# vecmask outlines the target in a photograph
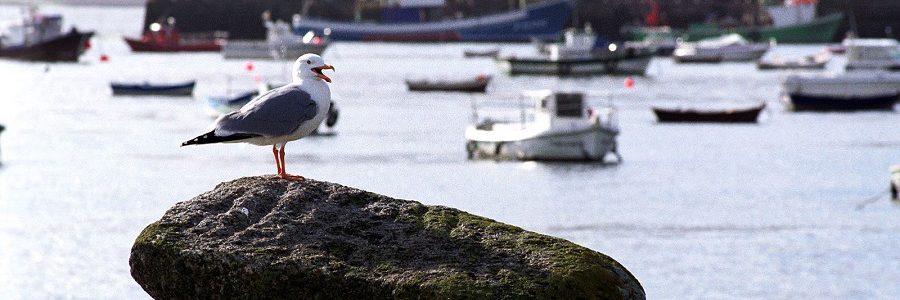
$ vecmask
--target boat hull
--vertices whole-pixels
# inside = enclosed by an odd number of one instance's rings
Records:
[[[576,132],[556,133],[545,134],[522,140],[508,141],[486,141],[469,139],[467,143],[467,151],[470,159],[524,160],[578,161],[603,161],[607,154],[611,153],[617,155],[617,145],[615,137],[619,132],[601,127],[595,127],[590,129]]]
[[[0,58],[7,58],[30,61],[61,62],[76,62],[86,49],[86,44],[93,35],[93,32],[79,32],[72,29],[69,33],[40,43],[25,47],[9,47],[0,49]]]
[[[455,92],[463,92],[482,93],[486,92],[486,88],[491,78],[485,78],[484,80],[476,79],[477,80],[457,81],[452,82],[446,81],[439,81],[435,82],[407,80],[406,83],[410,91],[432,91]]]
[[[524,10],[470,19],[423,23],[395,24],[360,23],[337,22],[318,20],[300,20],[294,23],[293,31],[300,35],[312,30],[317,35],[324,35],[327,28],[331,40],[352,41],[434,42],[465,41],[487,42],[492,41],[512,41],[523,42],[533,38],[548,40],[555,40],[566,25],[567,18],[572,14],[569,2],[564,0],[554,0],[543,3],[532,5]]]
[[[788,110],[797,111],[849,111],[872,110],[892,110],[900,97],[900,93],[896,93],[880,95],[860,96],[845,96],[847,97],[835,96],[811,95],[799,93],[790,93],[784,99],[785,105]]]
[[[688,29],[682,37],[686,41],[696,41],[715,37],[730,33],[737,33],[749,40],[758,41],[767,41],[774,38],[778,43],[825,43],[832,42],[835,35],[843,19],[843,15],[839,13],[835,13],[815,19],[808,23],[782,26],[768,26],[756,28],[744,27],[733,29],[724,29],[716,27],[706,27],[702,28]]]
[[[524,75],[528,74],[535,75],[578,76],[585,76],[609,74],[636,75],[644,75],[654,54],[648,52],[629,57],[615,58],[597,58],[561,59],[557,60],[540,58],[531,59],[506,58],[498,60],[500,66],[504,69],[511,75]]]
[[[294,44],[281,47],[277,47],[264,41],[230,41],[222,47],[223,57],[227,59],[282,59],[291,60],[308,53],[312,53],[321,55],[327,47],[328,43],[316,44]]]
[[[192,81],[184,84],[162,85],[136,84],[112,83],[111,87],[114,95],[119,96],[129,95],[146,96],[191,96],[196,83]]]
[[[674,61],[681,63],[698,63],[735,62],[755,61],[761,58],[768,50],[768,45],[755,44],[755,45],[702,49],[691,49],[694,51],[681,51],[677,48],[673,56]]]
[[[761,112],[765,106],[761,106],[748,109],[715,111],[704,111],[690,110],[655,108],[652,109],[659,122],[698,122],[721,123],[756,123]]]
[[[218,52],[222,50],[222,44],[216,41],[202,42],[193,43],[173,44],[149,42],[136,39],[125,38],[126,43],[128,44],[132,51],[137,52]]]

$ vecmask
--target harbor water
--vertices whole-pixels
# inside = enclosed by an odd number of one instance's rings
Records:
[[[445,205],[571,241],[613,257],[631,271],[653,299],[898,299],[900,288],[900,206],[887,200],[889,165],[900,163],[900,114],[896,112],[796,113],[786,111],[779,101],[779,81],[791,71],[759,71],[750,63],[679,65],[666,58],[654,58],[647,77],[635,77],[635,88],[626,90],[619,75],[584,78],[512,77],[503,74],[491,59],[463,59],[463,49],[492,47],[482,44],[334,43],[322,56],[334,67],[332,91],[341,112],[334,136],[306,138],[286,145],[288,172],[433,205]],[[254,61],[254,74],[248,73],[245,60],[224,60],[220,54],[132,54],[120,37],[139,35],[144,9],[49,6],[42,11],[63,13],[67,23],[99,32],[80,63],[34,63],[0,60],[0,123],[7,127],[0,140],[0,299],[149,299],[129,274],[129,250],[138,233],[176,203],[212,189],[217,183],[241,177],[276,173],[270,148],[245,145],[179,147],[181,142],[207,131],[213,119],[206,113],[205,98],[253,88],[253,75],[284,83],[289,62]],[[472,101],[511,98],[526,89],[554,89],[589,92],[592,105],[614,104],[619,114],[621,164],[467,161],[463,130],[472,122]],[[769,105],[758,125],[670,125],[656,123],[651,106],[748,107],[763,101]],[[461,78],[481,74],[495,75],[486,94],[414,93],[406,91],[405,78]],[[189,79],[199,81],[193,97],[111,97],[110,81],[178,82]],[[818,52],[823,45],[778,46],[774,52],[797,55]],[[500,45],[504,54],[526,55],[535,51],[528,44]],[[3,20],[17,15],[16,7],[0,7]],[[839,72],[844,59],[836,57],[825,72]],[[101,53],[110,56],[107,63],[99,62]]]

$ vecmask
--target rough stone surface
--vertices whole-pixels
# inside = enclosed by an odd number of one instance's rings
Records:
[[[243,178],[220,184],[213,190],[174,206],[158,221],[147,226],[137,238],[131,252],[130,263],[132,277],[155,299],[229,298],[252,299],[535,299],[645,299],[644,291],[633,275],[610,257],[561,239],[543,235],[450,208],[397,199],[331,183],[308,180],[292,182],[267,176]]]

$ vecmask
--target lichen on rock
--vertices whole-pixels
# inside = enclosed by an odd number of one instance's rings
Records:
[[[443,206],[427,206],[414,201],[396,199],[336,184],[309,180],[290,182],[266,176],[243,178],[220,184],[213,190],[174,206],[158,221],[151,224],[138,236],[132,249],[130,261],[132,277],[153,297],[159,299],[204,298],[276,299],[358,298],[385,299],[645,299],[644,291],[632,274],[610,257],[561,239],[543,235]]]

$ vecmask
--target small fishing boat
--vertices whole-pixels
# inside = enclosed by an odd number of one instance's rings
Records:
[[[485,57],[494,58],[498,56],[500,51],[500,48],[493,48],[491,49],[480,50],[470,49],[464,49],[463,53],[464,57],[470,58],[481,57]]]
[[[114,82],[110,84],[114,95],[143,95],[166,96],[191,96],[196,83],[196,81],[192,80],[184,83],[168,84],[152,84],[147,82],[141,83],[128,83]]]
[[[170,17],[166,25],[155,23],[150,24],[149,31],[145,31],[140,39],[128,38],[124,39],[133,52],[220,52],[224,43],[224,39],[215,37],[216,33],[204,35],[195,34],[192,38],[183,37],[174,26],[174,19]]]
[[[62,15],[42,15],[32,11],[29,15],[18,20],[7,23],[0,26],[0,58],[5,58],[32,61],[59,62],[57,61],[76,62],[89,46],[89,41],[94,32],[81,32],[74,28],[64,33],[62,29]]]
[[[754,107],[737,109],[733,108],[717,110],[705,110],[690,108],[669,108],[653,107],[652,109],[659,122],[701,122],[724,123],[756,123],[759,115],[765,107],[765,102]]]
[[[654,54],[650,50],[643,51],[636,49],[618,49],[612,48],[616,50],[601,52],[593,52],[590,56],[556,57],[552,56],[525,58],[509,57],[501,58],[497,60],[501,68],[505,70],[512,75],[531,74],[565,76],[585,76],[609,74],[638,75],[644,75]]]
[[[292,32],[289,25],[283,21],[271,21],[268,13],[264,13],[263,18],[267,33],[265,41],[229,41],[223,47],[223,56],[227,59],[284,59],[291,60],[307,53],[322,54],[330,44],[330,39],[326,36],[317,36],[313,31],[309,31],[302,35],[298,35]]]
[[[704,62],[747,61],[755,61],[762,57],[768,50],[770,45],[766,43],[751,43],[737,34],[730,34],[718,38],[700,41],[695,43],[682,43],[673,51],[673,58],[675,62],[682,63]]]
[[[817,54],[805,56],[797,58],[772,57],[766,58],[767,57],[760,58],[757,62],[757,68],[761,70],[784,69],[824,69],[826,65],[830,60],[831,56],[829,52],[822,52]]]
[[[530,110],[521,105],[518,115],[522,117],[517,121],[498,121],[488,116],[467,127],[465,133],[467,154],[470,159],[531,160],[572,160],[603,161],[608,154],[616,155],[617,160],[621,160],[617,152],[616,136],[620,133],[615,118],[615,109],[611,107],[592,109],[586,106],[583,94],[546,91],[525,92],[523,96],[535,103]],[[477,104],[474,113],[479,116]]]
[[[836,75],[790,75],[782,82],[783,94],[782,98],[788,110],[801,111],[844,111],[867,110],[892,110],[895,104],[900,98],[900,73],[884,71],[877,72],[852,72]]]
[[[860,69],[867,70],[874,70],[878,69],[889,70],[900,70],[900,45],[896,39],[864,39],[851,37],[844,40],[842,44],[847,48],[847,63],[845,67],[848,70],[856,70]]]
[[[484,93],[491,79],[492,76],[480,75],[472,79],[458,80],[438,80],[434,81],[426,80],[406,80],[406,83],[410,91],[438,91],[471,92]]]

